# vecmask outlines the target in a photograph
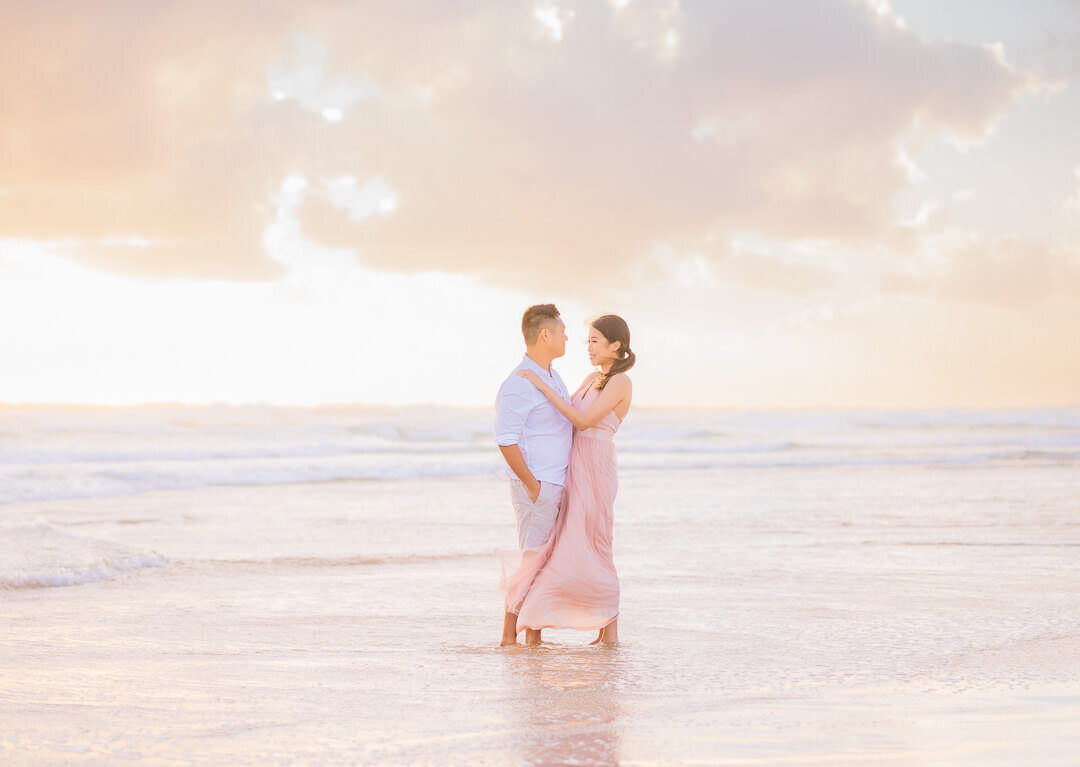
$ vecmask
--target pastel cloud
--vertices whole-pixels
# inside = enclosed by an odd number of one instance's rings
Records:
[[[926,239],[919,256],[904,270],[888,275],[881,285],[887,293],[922,293],[955,300],[1013,307],[1026,307],[1054,297],[1080,301],[1080,259],[1067,250],[1023,241],[1013,237],[990,237],[979,233],[956,230],[949,230]]]
[[[284,267],[265,253],[264,237],[286,178],[304,179],[296,211],[305,234],[317,243],[351,249],[366,266],[395,271],[442,269],[482,274],[505,284],[548,276],[621,280],[613,266],[648,257],[657,243],[682,242],[735,279],[763,282],[818,278],[783,265],[781,278],[771,264],[710,249],[706,243],[741,229],[782,238],[868,239],[893,230],[892,198],[909,180],[898,151],[905,139],[942,133],[978,138],[1028,84],[991,49],[924,40],[863,3],[805,0],[729,2],[544,3],[534,8],[503,3],[209,3],[146,4],[140,0],[110,0],[101,3],[23,4],[7,10],[0,59],[5,114],[0,126],[0,236],[74,241],[78,256],[101,268],[144,274],[262,280]]]

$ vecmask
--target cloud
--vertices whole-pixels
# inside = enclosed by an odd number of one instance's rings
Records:
[[[454,269],[506,283],[618,280],[626,263],[646,256],[657,242],[690,241],[744,229],[787,238],[873,238],[892,227],[892,196],[909,181],[897,158],[900,139],[912,129],[978,138],[1028,83],[989,49],[925,40],[863,3],[805,0],[729,2],[540,3],[535,8],[497,2],[305,3],[206,2],[148,4],[137,0],[108,0],[98,3],[7,4],[0,48],[0,88],[6,96],[0,131],[0,237],[71,240],[81,258],[101,268],[147,274],[263,280],[283,268],[265,253],[264,232],[274,222],[276,197],[287,177],[306,181],[296,209],[305,234],[322,245],[349,248],[371,268],[407,271]],[[391,190],[394,209],[377,216],[355,214],[376,192]],[[136,237],[147,246],[116,245]]]
[[[993,237],[978,233],[952,229],[926,239],[919,255],[902,270],[891,273],[883,279],[881,286],[886,293],[926,294],[948,299],[1014,308],[1028,307],[1054,297],[1080,301],[1080,260],[1075,253],[1045,245],[1027,242],[1011,237]]]
[[[687,289],[706,290],[722,287],[783,294],[813,293],[835,286],[838,281],[838,273],[834,268],[813,262],[817,254],[808,259],[796,260],[790,254],[773,252],[781,249],[774,243],[748,244],[735,237],[729,241],[704,248],[693,248],[665,243],[659,244],[629,270],[632,286],[637,290],[650,283]]]
[[[1077,184],[1073,194],[1068,197],[1063,204],[1063,212],[1068,222],[1075,224],[1080,224],[1080,164],[1073,169],[1073,174],[1077,182]]]

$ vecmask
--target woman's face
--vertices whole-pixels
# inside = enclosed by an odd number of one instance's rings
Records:
[[[587,343],[587,351],[590,364],[599,366],[617,359],[619,342],[609,342],[601,332],[589,325]]]

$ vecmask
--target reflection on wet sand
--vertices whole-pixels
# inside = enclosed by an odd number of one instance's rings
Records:
[[[525,765],[575,764],[580,765],[617,765],[620,761],[620,718],[622,714],[622,696],[628,681],[625,659],[626,647],[573,647],[547,642],[539,647],[514,648],[505,652],[503,664],[507,686],[512,694],[511,708],[518,719],[518,735],[512,748],[519,763]]]

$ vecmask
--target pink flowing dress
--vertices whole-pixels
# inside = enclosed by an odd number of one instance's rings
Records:
[[[614,437],[621,421],[612,410],[591,428],[574,432],[563,503],[553,531],[547,542],[538,549],[524,552],[517,570],[502,583],[507,611],[518,614],[517,629],[567,628],[593,630],[607,626],[618,617],[620,592],[619,581],[612,554],[613,506],[618,484]],[[587,411],[600,393],[591,387],[571,403],[578,411]]]

